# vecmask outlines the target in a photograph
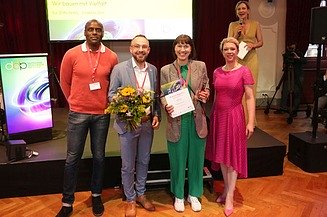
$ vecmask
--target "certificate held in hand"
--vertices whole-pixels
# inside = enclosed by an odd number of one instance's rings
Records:
[[[180,80],[176,80],[161,86],[161,89],[164,95],[166,101],[168,105],[172,105],[174,107],[174,111],[170,114],[172,118],[174,118],[194,110],[195,109],[189,92],[187,88],[183,88],[183,82]]]

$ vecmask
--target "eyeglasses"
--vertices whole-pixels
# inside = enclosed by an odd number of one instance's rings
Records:
[[[150,46],[146,45],[135,44],[130,46],[136,49],[140,49],[140,48],[145,50],[146,49],[150,48],[148,47]]]

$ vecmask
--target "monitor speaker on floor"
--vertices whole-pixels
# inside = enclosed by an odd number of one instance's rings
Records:
[[[289,134],[289,146],[288,157],[289,161],[293,163],[299,167],[303,170],[307,172],[327,172],[327,134],[318,132],[316,138],[312,138],[312,132],[303,132],[301,133],[293,133]]]

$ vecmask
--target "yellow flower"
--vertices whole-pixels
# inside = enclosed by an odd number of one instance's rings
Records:
[[[141,119],[146,113],[145,109],[151,105],[153,101],[151,95],[154,91],[137,91],[134,87],[130,86],[122,87],[117,89],[117,93],[112,97],[111,101],[105,111],[106,114],[110,113],[116,115],[119,120],[126,122],[126,128],[129,130],[135,130],[141,123]]]
[[[119,112],[120,113],[126,113],[128,110],[128,106],[124,104],[122,105],[121,106]]]
[[[131,87],[126,87],[122,89],[121,92],[122,96],[127,97],[127,96],[131,96],[135,94],[136,90]]]
[[[145,106],[143,105],[139,105],[137,108],[138,112],[143,113],[145,113]]]
[[[143,95],[142,97],[142,101],[145,105],[146,104],[151,102],[151,98],[149,96]]]
[[[104,112],[105,114],[109,114],[110,113],[110,109],[111,108],[107,107]]]

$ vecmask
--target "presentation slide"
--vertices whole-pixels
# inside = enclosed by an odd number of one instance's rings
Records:
[[[50,41],[84,40],[84,29],[86,21],[92,19],[96,19],[104,24],[105,32],[103,40],[125,40],[133,38],[136,34],[144,34],[148,39],[163,40],[169,40],[174,39],[180,34],[187,34],[193,37],[192,10],[192,0],[165,0],[161,1],[149,0],[62,0],[47,0],[47,11],[49,30],[49,35]]]
[[[49,85],[47,59],[47,54],[10,54],[6,55],[0,55],[0,67],[2,86],[3,97],[7,128],[8,134],[14,134],[53,127]]]

